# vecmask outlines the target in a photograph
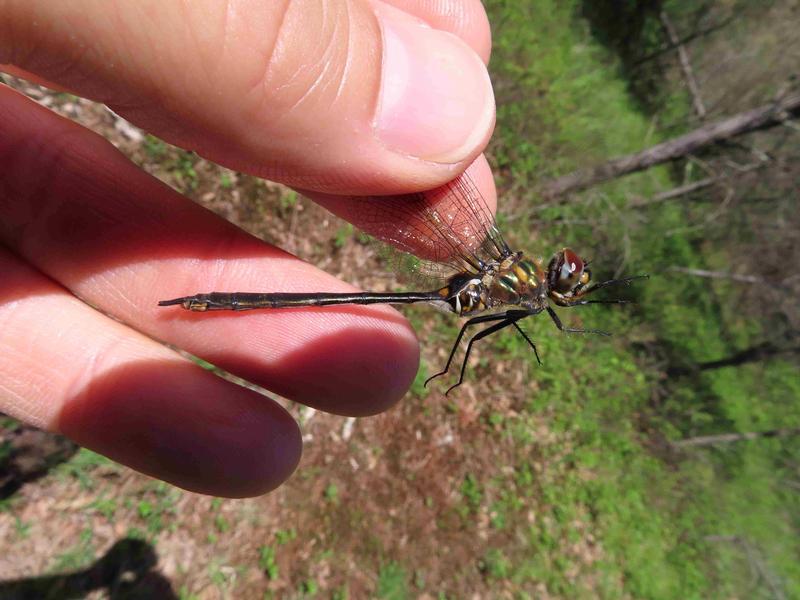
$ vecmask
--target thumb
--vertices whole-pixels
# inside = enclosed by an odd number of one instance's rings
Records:
[[[489,139],[494,123],[494,105],[490,81],[481,58],[459,36],[431,27],[416,14],[405,12],[401,1],[353,0],[267,2],[255,0],[164,2],[160,0],[77,0],[69,3],[46,0],[8,0],[0,14],[0,64],[8,64],[80,94],[104,102],[121,115],[166,140],[199,153],[223,165],[308,190],[345,194],[401,193],[434,187],[452,179],[477,157]]]

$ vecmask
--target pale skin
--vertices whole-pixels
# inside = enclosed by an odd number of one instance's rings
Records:
[[[266,290],[265,282],[280,281],[281,291],[350,291],[353,287],[225,223],[138,169],[97,135],[48,111],[8,88],[0,87],[0,274],[0,410],[36,426],[64,433],[79,443],[141,471],[191,490],[237,498],[273,490],[293,472],[301,453],[300,429],[285,410],[268,398],[215,377],[154,340],[163,340],[290,399],[337,414],[368,415],[387,409],[404,395],[416,372],[419,356],[417,340],[406,320],[391,308],[378,306],[201,316],[156,308],[158,299],[205,290]],[[467,169],[492,206],[496,195],[482,152],[494,126],[494,103],[485,68],[490,48],[489,26],[479,0],[217,1],[86,0],[64,3],[47,0],[0,0],[0,70],[100,101],[149,132],[224,165],[291,185],[358,226],[359,215],[348,210],[347,196],[414,192],[443,184]]]

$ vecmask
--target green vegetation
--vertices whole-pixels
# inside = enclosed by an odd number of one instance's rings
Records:
[[[377,597],[383,600],[403,600],[409,597],[408,586],[407,582],[408,576],[404,568],[399,564],[395,562],[391,562],[381,566],[378,576]]]
[[[337,486],[333,482],[325,488],[324,493],[324,497],[326,501],[332,504],[339,504],[339,491]]]
[[[274,580],[278,578],[279,570],[275,560],[275,549],[266,545],[259,548],[259,553],[258,566],[266,575],[270,580]]]
[[[60,573],[66,571],[72,571],[84,568],[91,564],[95,557],[95,549],[93,541],[94,534],[91,529],[87,528],[82,530],[79,536],[79,540],[75,545],[64,552],[56,556],[51,567],[51,572],[56,573]]]
[[[275,540],[278,545],[284,545],[293,540],[297,538],[297,531],[293,528],[288,530],[279,530],[275,532]]]
[[[113,470],[120,470],[121,467],[109,459],[101,455],[81,447],[81,449],[68,461],[57,467],[56,472],[57,476],[68,477],[78,480],[83,488],[87,489],[93,489],[96,484],[93,475],[94,471],[100,467],[107,468]]]
[[[149,535],[154,536],[166,529],[174,527],[175,503],[181,495],[181,491],[162,482],[154,483],[143,497],[136,504],[136,512],[143,523]],[[219,521],[215,519],[216,530],[221,531]]]
[[[625,273],[653,273],[650,281],[619,292],[638,301],[638,306],[563,311],[566,320],[616,332],[624,341],[557,335],[546,319],[532,320],[524,325],[537,344],[544,366],[527,359],[528,373],[538,387],[522,413],[506,418],[487,412],[488,426],[518,441],[512,476],[482,482],[469,474],[460,491],[472,511],[487,498],[495,499],[487,506],[494,529],[519,528],[526,509],[538,506],[525,543],[514,549],[490,549],[480,564],[488,577],[520,583],[545,582],[549,593],[571,597],[593,591],[575,581],[573,548],[583,543],[601,550],[590,565],[602,595],[657,598],[731,596],[751,584],[747,558],[732,538],[748,541],[789,595],[800,593],[797,527],[798,495],[781,484],[800,448],[795,440],[758,440],[721,449],[697,450],[685,456],[660,456],[642,442],[648,436],[655,442],[717,431],[759,431],[800,423],[796,409],[800,386],[794,366],[780,360],[736,369],[720,369],[666,381],[667,393],[658,407],[650,402],[661,383],[635,342],[657,340],[664,352],[687,365],[725,356],[760,337],[759,326],[737,327],[734,300],[723,294],[710,295],[707,281],[664,275],[665,264],[704,265],[704,254],[689,238],[663,232],[682,228],[683,213],[669,204],[649,213],[647,221],[633,227],[625,212],[630,197],[645,197],[672,186],[668,169],[656,169],[592,190],[590,200],[538,209],[535,182],[657,143],[649,117],[619,74],[617,58],[592,38],[587,22],[577,17],[579,3],[542,1],[527,3],[488,2],[492,22],[502,24],[495,32],[492,72],[498,88],[498,127],[490,153],[500,174],[499,188],[512,198],[510,207],[520,218],[501,224],[515,244],[546,255],[567,242],[594,260],[597,275],[610,275],[618,258],[626,254]],[[523,339],[509,334],[494,343],[495,352],[523,358],[529,351]],[[559,440],[552,444],[536,444],[535,425],[546,417]],[[528,458],[531,443],[543,454],[543,467],[533,470]],[[677,94],[660,102],[672,112],[688,104]],[[473,377],[480,377],[480,365],[475,365]]]
[[[652,14],[639,23],[638,2],[532,0],[527,2],[486,1],[494,34],[491,70],[497,92],[498,126],[489,151],[500,193],[499,223],[512,245],[546,257],[567,244],[591,259],[594,279],[649,272],[651,279],[613,292],[637,304],[559,310],[566,325],[610,330],[614,338],[559,334],[545,316],[523,322],[544,363],[538,366],[523,338],[511,332],[490,338],[476,349],[463,393],[441,398],[447,377],[425,389],[424,380],[441,367],[441,352],[454,340],[455,320],[413,307],[406,314],[423,339],[426,353],[408,399],[386,415],[358,422],[352,436],[340,442],[341,419],[295,410],[305,434],[313,435],[300,470],[284,488],[254,503],[193,497],[185,514],[175,508],[182,492],[163,484],[131,486],[119,498],[101,475],[119,476],[123,469],[85,449],[57,469],[58,480],[96,498],[80,504],[88,523],[128,527],[128,536],[155,545],[181,527],[203,558],[179,568],[193,584],[179,587],[181,598],[195,597],[188,591],[254,585],[267,597],[328,598],[490,597],[631,598],[800,597],[799,484],[800,440],[796,437],[762,439],[680,451],[671,442],[693,436],[800,426],[800,379],[795,365],[783,356],[731,368],[697,369],[697,365],[729,356],[764,339],[766,325],[743,314],[735,286],[668,273],[670,264],[719,269],[733,258],[692,231],[685,207],[666,202],[639,212],[628,203],[704,175],[694,164],[660,168],[602,185],[564,203],[543,202],[536,190],[541,180],[647,147],[678,131],[690,113],[689,100],[652,64],[643,75],[636,62],[659,48],[662,38]],[[203,190],[209,166],[196,157],[148,136],[141,151],[185,191]],[[101,542],[87,525],[77,542],[54,556],[53,573],[87,567]],[[363,239],[351,226],[333,223],[328,240],[308,239],[329,258]],[[20,543],[36,535],[37,523],[8,498],[0,504]],[[275,199],[277,215],[303,215],[303,200],[291,191]],[[242,175],[215,171],[212,188],[258,187]],[[676,15],[692,12],[694,3],[671,0],[664,7]],[[251,571],[237,580],[233,562],[234,558]],[[0,462],[15,450],[0,440]]]

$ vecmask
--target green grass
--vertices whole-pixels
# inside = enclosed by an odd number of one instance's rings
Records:
[[[93,541],[94,533],[90,528],[85,528],[80,534],[78,543],[62,553],[56,556],[50,569],[51,573],[62,573],[82,569],[87,567],[94,561],[95,555],[95,549]]]
[[[274,548],[267,545],[259,547],[259,553],[258,566],[266,575],[270,580],[274,580],[278,578],[279,572],[278,566],[276,562],[276,556]]]
[[[525,341],[511,333],[494,337],[472,360],[469,377],[480,377],[486,360],[507,360],[527,374],[531,392],[506,412],[490,401],[481,406],[481,435],[471,437],[463,453],[464,469],[453,484],[456,510],[435,515],[443,542],[466,529],[477,548],[476,561],[459,567],[490,590],[485,597],[529,594],[570,598],[649,598],[768,597],[773,582],[787,597],[800,597],[800,496],[797,492],[800,440],[766,439],[670,455],[651,442],[717,432],[754,431],[800,425],[800,380],[793,365],[781,360],[666,379],[653,358],[653,347],[670,365],[685,366],[719,358],[762,338],[760,324],[744,320],[726,283],[672,276],[664,268],[672,264],[719,268],[728,258],[686,237],[684,212],[670,204],[649,209],[644,220],[625,207],[631,196],[647,196],[674,185],[668,168],[655,169],[595,188],[568,203],[544,207],[535,192],[539,181],[652,145],[660,140],[656,122],[679,122],[687,100],[675,92],[659,97],[659,117],[642,112],[643,103],[632,95],[624,66],[581,16],[584,4],[574,1],[486,1],[495,35],[491,68],[498,98],[498,126],[490,151],[501,193],[499,223],[515,246],[546,257],[566,243],[593,260],[596,277],[610,276],[629,247],[625,272],[653,274],[650,280],[620,291],[639,304],[559,311],[566,324],[611,330],[614,338],[559,334],[545,316],[526,320],[524,327],[536,343],[544,365],[537,365]],[[374,576],[373,596],[388,599],[414,597],[411,587],[437,597],[457,597],[459,571],[435,582],[418,557],[398,555],[377,533],[364,530],[357,550],[343,556]],[[295,551],[292,542],[308,533],[287,523],[250,556],[269,582],[289,578],[296,597],[349,597],[346,584],[331,590],[301,563],[278,570],[277,554]],[[175,499],[164,486],[154,486],[123,507],[102,495],[86,509],[112,522],[123,508],[131,509],[139,523],[132,536],[151,540],[170,525]],[[336,557],[338,528],[360,531],[369,520],[348,502],[355,493],[339,479],[315,492],[312,503],[323,505],[324,516],[316,525]],[[173,151],[149,136],[144,150],[153,158],[170,157],[168,167],[186,190],[197,184],[193,155]],[[87,488],[96,487],[96,471],[113,463],[84,449],[58,470]],[[94,560],[93,535],[87,528],[76,545],[55,559],[53,571],[81,568]],[[430,345],[452,343],[454,321],[445,317],[429,328],[426,314],[411,309],[409,317]],[[210,540],[223,549],[226,533],[237,525],[221,515],[222,500],[214,500],[207,523]],[[464,411],[456,393],[440,411],[435,402],[421,402],[419,409],[427,418],[456,419]],[[423,363],[411,391],[420,398],[429,393],[422,382],[443,365]],[[326,475],[323,467],[309,464],[294,476],[299,485]],[[215,562],[207,575],[220,588],[231,587],[230,576]],[[496,463],[470,462],[488,446],[503,449]],[[333,245],[348,245],[355,232],[346,227],[338,230]],[[754,555],[772,582],[750,576]],[[427,510],[442,502],[428,490],[420,490]],[[371,449],[383,464],[392,460],[384,446]],[[29,524],[16,520],[19,537],[28,535]],[[285,196],[284,210],[294,207],[296,195]]]
[[[410,597],[408,587],[408,576],[404,568],[399,564],[395,562],[391,562],[381,566],[378,574],[377,597],[383,600],[404,600]]]
[[[80,448],[68,461],[58,466],[55,471],[56,475],[60,477],[66,477],[76,479],[84,489],[93,489],[96,484],[93,475],[94,471],[101,467],[118,471],[121,467],[109,459],[101,455],[84,448]]]
[[[659,208],[646,223],[630,229],[625,208],[630,195],[646,196],[672,185],[668,169],[656,169],[593,189],[589,201],[539,209],[534,187],[539,180],[646,147],[659,141],[649,118],[630,95],[615,57],[593,39],[576,3],[543,0],[530,3],[487,2],[495,32],[492,71],[498,91],[498,127],[491,150],[500,177],[497,185],[521,205],[519,215],[534,214],[551,225],[537,230],[525,217],[501,224],[514,243],[545,255],[568,242],[594,258],[599,273],[623,253],[622,236],[629,235],[631,252],[626,271],[654,273],[649,281],[624,292],[640,301],[636,307],[592,307],[582,312],[562,311],[565,320],[616,332],[622,340],[559,335],[545,318],[529,320],[524,327],[536,341],[544,366],[535,365],[523,340],[510,334],[495,339],[495,351],[511,358],[524,357],[538,388],[523,411],[507,419],[487,411],[487,428],[512,437],[519,447],[512,476],[483,480],[484,475],[468,475],[460,487],[466,512],[476,511],[488,497],[491,527],[499,531],[518,527],[530,505],[538,506],[538,516],[528,529],[525,542],[514,547],[488,549],[480,566],[487,578],[511,580],[523,589],[532,582],[544,582],[552,595],[667,598],[736,595],[749,575],[739,547],[722,548],[713,536],[739,536],[755,547],[786,593],[800,593],[797,494],[782,486],[782,466],[800,456],[797,442],[782,440],[755,441],[724,449],[699,450],[676,462],[652,454],[642,442],[649,435],[677,438],[717,429],[749,431],[798,424],[791,401],[800,397],[800,384],[790,365],[777,360],[763,366],[707,372],[697,379],[668,382],[670,394],[659,411],[649,404],[656,376],[628,338],[656,339],[672,359],[690,364],[727,355],[732,347],[725,316],[736,312],[708,293],[708,282],[662,275],[665,264],[703,264],[704,256],[682,235],[664,236],[662,232],[683,226],[682,213],[670,205]],[[571,548],[590,533],[598,552],[591,565],[594,590],[570,574],[575,560]],[[548,468],[535,473],[529,459],[530,446],[536,445],[535,424],[542,417],[558,435],[557,443],[537,445]],[[736,333],[735,342],[744,345],[759,336],[758,326]],[[667,101],[672,112],[686,105],[682,97]],[[587,221],[576,225],[554,225],[559,219]]]

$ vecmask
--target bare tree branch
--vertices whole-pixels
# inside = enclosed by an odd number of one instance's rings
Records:
[[[673,447],[680,448],[710,446],[748,440],[752,440],[762,438],[786,437],[800,434],[800,428],[787,428],[756,432],[732,433],[715,435],[701,436],[694,437],[672,442]]]
[[[745,283],[757,283],[766,284],[770,283],[761,277],[750,275],[741,275],[733,273],[721,271],[713,271],[676,266],[670,266],[667,270],[705,278],[724,279]]]
[[[743,537],[736,535],[711,535],[704,538],[708,541],[713,542],[726,542],[735,544],[741,547],[744,552],[751,571],[756,577],[764,580],[772,595],[777,600],[784,600],[786,596],[782,589],[778,578],[768,567],[760,557],[760,552]]]
[[[678,44],[685,45],[696,39],[700,38],[715,32],[729,25],[736,17],[736,15],[731,15],[719,23],[692,33],[678,40]],[[634,68],[639,67],[652,60],[662,55],[672,51],[676,48],[676,44],[671,43],[645,56],[633,63]]]
[[[774,102],[704,126],[691,132],[637,153],[617,158],[606,163],[589,169],[575,172],[545,183],[541,191],[543,196],[550,198],[585,189],[599,183],[683,157],[705,147],[736,136],[781,125],[791,117],[800,115],[800,93],[780,99]]]
[[[685,45],[681,43],[673,25],[666,12],[662,10],[659,15],[660,20],[668,38],[677,51],[682,72],[692,99],[694,109],[697,116],[700,120],[704,119],[707,113],[704,103],[701,96],[700,89],[692,69],[688,51]]]
[[[722,183],[728,180],[764,167],[768,162],[764,161],[759,163],[744,166],[739,168],[734,172],[706,178],[659,193],[648,199],[639,198],[631,201],[628,206],[634,208],[645,206],[674,199],[717,184]]]

